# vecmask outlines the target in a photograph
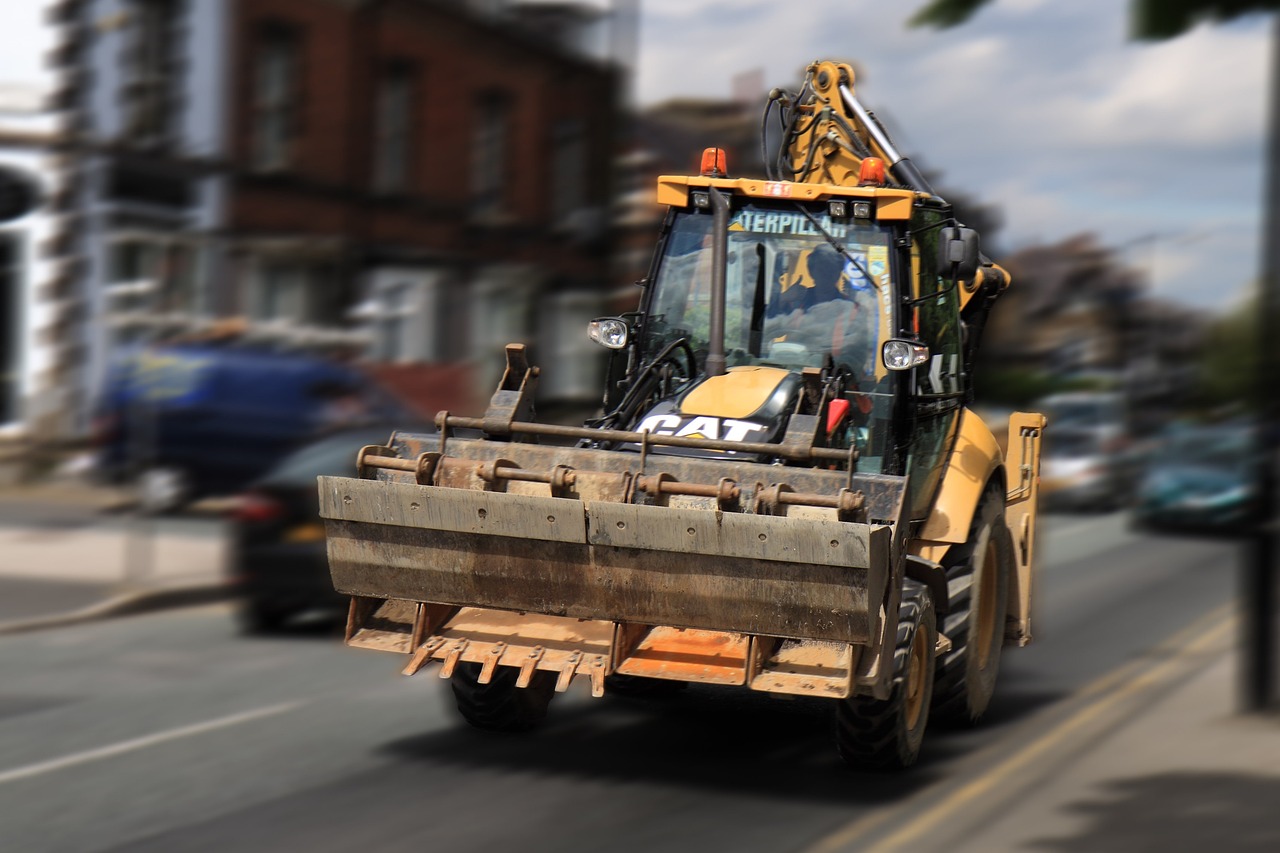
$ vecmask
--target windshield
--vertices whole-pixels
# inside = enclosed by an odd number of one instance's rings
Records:
[[[763,365],[794,369],[831,365],[854,376],[853,387],[869,388],[876,382],[881,328],[876,300],[888,297],[890,231],[876,225],[857,225],[831,220],[825,212],[808,217],[794,204],[766,204],[755,202],[737,208],[731,216],[728,236],[725,339],[727,366]],[[713,217],[710,213],[681,212],[676,215],[655,280],[649,310],[650,331],[645,352],[650,358],[671,341],[685,337],[702,363],[709,348]],[[842,256],[822,234],[815,223],[846,248]]]

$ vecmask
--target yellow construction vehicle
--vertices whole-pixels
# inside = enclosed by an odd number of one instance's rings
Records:
[[[693,681],[832,700],[839,753],[859,767],[899,767],[915,761],[929,714],[976,721],[992,696],[1003,643],[1028,642],[1041,415],[1013,414],[1005,451],[970,408],[974,354],[991,302],[1010,284],[1006,272],[979,255],[978,235],[963,226],[855,96],[850,66],[822,61],[809,67],[800,93],[773,92],[766,118],[780,117],[778,156],[766,179],[727,178],[722,152],[709,149],[699,176],[659,177],[658,199],[670,208],[637,312],[592,322],[590,336],[614,351],[601,416],[579,428],[531,422],[531,401],[538,374],[519,345],[508,346],[506,371],[483,417],[437,416],[437,434],[399,434],[359,452],[359,478],[319,478],[333,582],[351,600],[346,643],[407,655],[406,675],[438,663],[466,720],[483,729],[522,730],[540,721],[553,695],[583,675],[593,695]]]

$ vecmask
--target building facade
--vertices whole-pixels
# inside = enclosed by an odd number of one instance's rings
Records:
[[[81,305],[79,321],[61,330],[80,345],[63,366],[69,399],[66,421],[72,431],[88,429],[95,397],[113,355],[131,343],[235,329],[246,340],[283,347],[320,349],[397,367],[470,364],[475,385],[489,389],[501,367],[501,346],[514,339],[529,342],[547,367],[541,395],[551,404],[588,405],[599,400],[599,365],[582,331],[603,302],[611,238],[607,220],[617,74],[580,47],[590,14],[524,15],[517,4],[421,0],[62,0],[50,15],[64,35],[54,59],[64,79],[59,102],[69,119],[76,161],[67,214],[74,225],[62,247],[70,267],[65,296]]]
[[[23,442],[28,434],[60,406],[60,392],[54,371],[59,355],[56,330],[64,307],[52,298],[51,289],[60,270],[47,252],[59,236],[59,219],[51,213],[47,200],[58,196],[62,188],[61,158],[55,152],[62,134],[58,118],[47,110],[47,91],[35,86],[0,86],[0,167],[30,180],[36,191],[36,207],[27,213],[0,224],[0,456],[4,444]]]

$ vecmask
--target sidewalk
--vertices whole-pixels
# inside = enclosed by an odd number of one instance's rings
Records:
[[[1023,731],[1003,740],[986,754],[976,754],[955,785],[933,787],[873,818],[842,828],[810,849],[817,851],[947,851],[953,853],[1000,851],[1056,851],[1062,853],[1205,850],[1236,851],[1280,851],[1280,716],[1237,713],[1236,619],[1228,617],[1187,636],[1175,647],[1165,648],[1142,665],[1131,666],[1070,700],[1067,707],[1028,721]]]
[[[0,634],[48,627],[161,607],[198,603],[225,597],[230,592],[226,578],[227,543],[214,518],[201,522],[133,516],[129,511],[129,495],[119,490],[87,484],[72,478],[0,490],[0,591],[13,602],[0,617]]]

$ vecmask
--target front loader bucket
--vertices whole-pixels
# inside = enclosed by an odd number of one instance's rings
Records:
[[[515,667],[526,685],[536,670],[555,672],[562,690],[576,674],[586,676],[598,695],[609,673],[748,686],[757,690],[838,697],[887,689],[881,659],[892,650],[894,600],[905,479],[821,468],[651,453],[401,434],[388,446],[362,450],[359,478],[321,477],[319,487],[334,588],[352,597],[348,644],[410,654],[406,674],[436,662],[447,677],[459,662],[477,663],[486,681],[498,666]]]
[[[797,518],[481,491],[325,476],[320,482],[321,514],[326,518],[330,567],[336,589],[343,594],[527,612],[568,617],[865,644],[870,642],[890,563],[890,526],[819,518]]]

